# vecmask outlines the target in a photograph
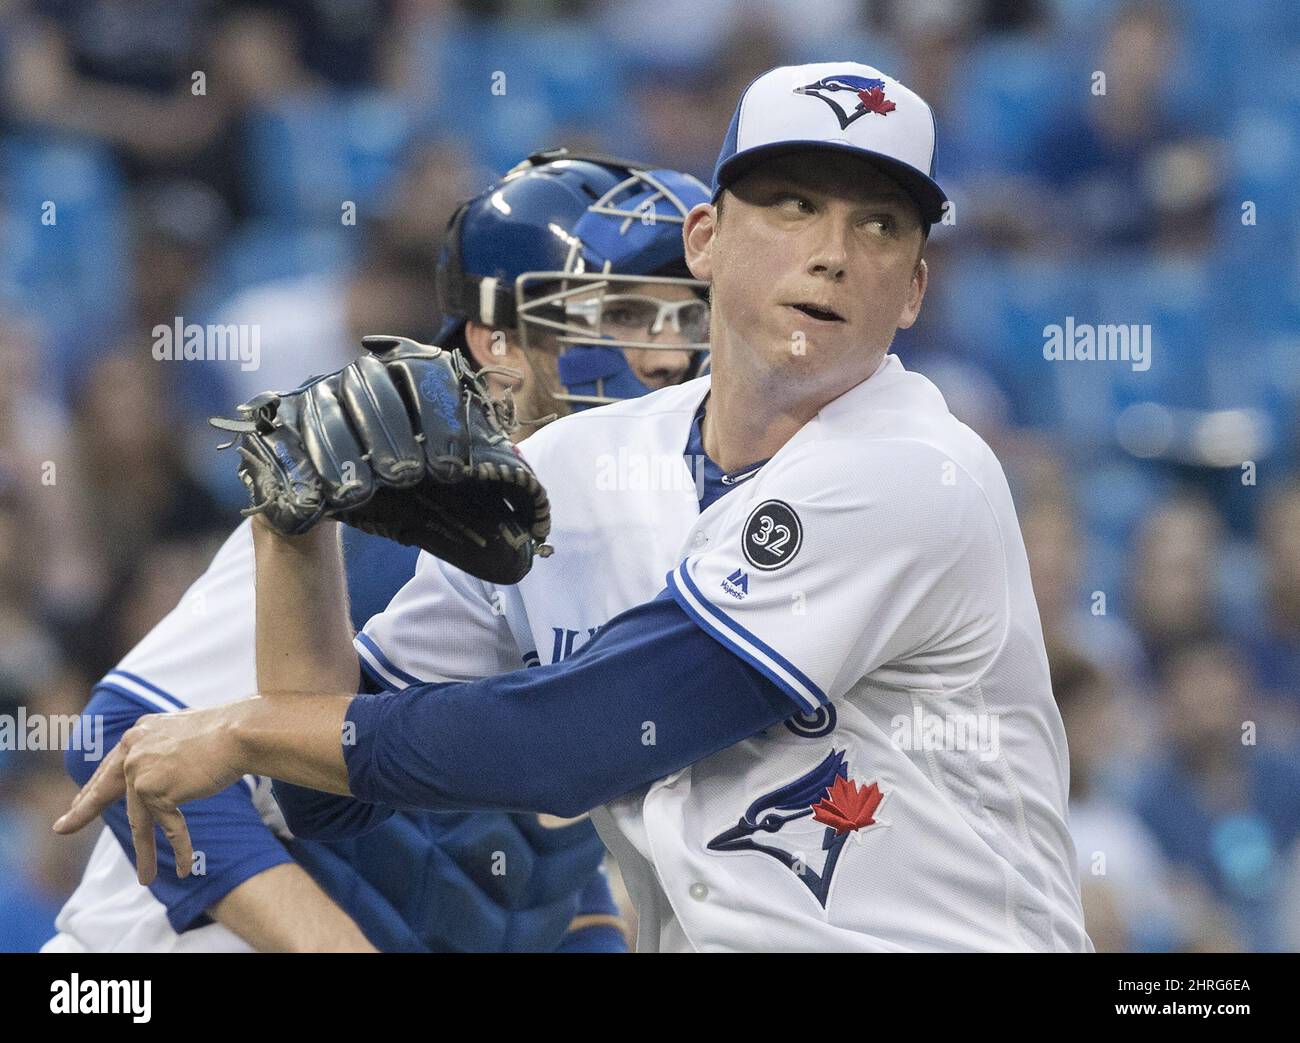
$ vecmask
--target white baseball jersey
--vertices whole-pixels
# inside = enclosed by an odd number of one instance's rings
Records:
[[[222,704],[256,693],[255,628],[255,568],[250,522],[244,521],[226,541],[204,574],[190,587],[174,609],[100,683],[125,691],[157,712]],[[58,934],[42,951],[254,952],[246,942],[220,924],[212,923],[178,934],[169,923],[165,906],[137,881],[134,867],[109,829],[104,826],[79,885],[56,919]],[[270,780],[246,775],[244,782],[263,821],[281,836],[289,835],[270,790]]]
[[[494,589],[423,554],[413,579],[357,638],[357,650],[373,673],[394,689],[419,681],[467,679],[570,656],[612,617],[669,589],[703,629],[773,680],[790,698],[792,719],[592,811],[597,828],[617,859],[639,912],[641,951],[801,950],[1091,950],[1083,925],[1075,857],[1067,826],[1068,760],[1019,527],[1003,472],[987,445],[950,415],[938,389],[889,355],[875,374],[828,405],[750,478],[700,512],[696,486],[682,454],[709,377],[557,421],[520,445],[551,495],[554,549],[517,587]]]

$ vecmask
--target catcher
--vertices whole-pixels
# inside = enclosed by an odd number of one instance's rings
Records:
[[[284,396],[266,395],[248,404],[234,426],[244,453],[271,453],[283,470],[299,525],[331,499],[308,453],[293,461],[287,423],[329,410],[329,439],[353,437],[343,411],[361,399],[361,417],[394,435],[392,452],[336,476],[355,512],[365,481],[382,497],[384,475],[412,482],[414,449],[475,463],[439,470],[464,494],[488,497],[483,511],[501,510],[500,525],[483,537],[450,530],[470,563],[489,561],[488,544],[507,571],[524,568],[545,527],[545,499],[527,478],[509,444],[534,428],[513,424],[502,393],[511,390],[516,420],[577,409],[677,381],[701,368],[707,311],[684,267],[680,235],[682,215],[706,193],[692,178],[604,160],[590,163],[556,151],[536,155],[457,211],[437,271],[446,319],[434,349],[393,338],[372,339],[358,364]],[[63,910],[46,951],[520,950],[614,951],[626,948],[601,864],[605,852],[588,822],[499,813],[399,814],[360,837],[306,839],[289,833],[266,778],[248,777],[186,808],[196,841],[190,876],[178,878],[167,845],[157,848],[166,868],[146,889],[137,883],[127,810],[121,802],[105,811],[106,824],[82,883]],[[248,521],[238,528],[174,611],[98,684],[86,713],[104,715],[108,740],[115,742],[141,715],[226,702],[256,688],[253,540]],[[414,570],[415,550],[350,528],[345,531],[347,579],[355,628],[383,607]],[[570,305],[556,309],[537,302],[567,279]],[[95,767],[70,754],[68,769],[82,783]],[[450,676],[473,667],[449,649],[443,659]],[[425,411],[417,444],[406,404]],[[609,268],[614,281],[581,276],[578,267]],[[484,283],[495,289],[490,323],[482,310]],[[397,537],[424,539],[437,527],[422,525]],[[372,393],[393,412],[365,412]],[[375,666],[366,688],[382,689]],[[570,252],[579,235],[590,247]]]

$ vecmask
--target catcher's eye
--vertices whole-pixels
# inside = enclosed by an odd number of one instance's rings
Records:
[[[657,316],[657,309],[653,307],[638,307],[628,304],[619,304],[605,309],[604,318],[607,325],[636,330],[648,330]]]
[[[608,294],[603,298],[600,314],[602,325],[607,328],[612,326],[628,330],[647,331],[659,315],[659,302],[655,299],[638,295],[624,294]]]
[[[709,307],[707,302],[694,298],[677,301],[668,301],[649,296],[631,295],[606,296],[602,313],[602,331],[626,339],[640,340],[661,335],[669,326],[675,333],[684,334],[690,341],[702,341],[708,337]]]

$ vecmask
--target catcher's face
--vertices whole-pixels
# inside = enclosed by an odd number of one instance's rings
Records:
[[[646,389],[653,390],[680,383],[699,368],[694,361],[707,347],[709,304],[701,298],[699,284],[690,280],[659,277],[642,280],[616,276],[590,276],[590,285],[573,276],[566,277],[557,295],[560,319],[526,319],[527,340],[513,333],[469,322],[465,334],[472,355],[496,395],[508,389],[516,401],[518,414],[523,420],[572,412],[572,403],[560,396],[573,391],[563,385],[559,371],[560,354],[575,344],[607,345],[621,350],[632,374]],[[491,373],[491,367],[509,367],[515,374]],[[524,427],[518,437],[525,437],[531,428]]]
[[[615,343],[626,342],[650,345],[645,347],[624,347],[622,351],[633,374],[647,389],[654,390],[680,383],[693,369],[695,351],[687,348],[708,341],[709,306],[689,283],[647,282],[613,283],[572,298],[567,305],[572,316],[591,315],[592,332]]]
[[[526,350],[514,333],[471,322],[466,325],[465,336],[471,354],[479,368],[486,371],[484,377],[492,394],[498,397],[508,390],[515,400],[518,418],[527,421],[550,415],[566,415],[570,411],[569,404],[554,397],[561,387],[558,372],[559,347],[552,337],[532,337]],[[524,424],[511,435],[516,442],[527,437],[537,426]],[[512,372],[493,372],[498,367]]]
[[[878,366],[897,329],[910,327],[919,312],[928,274],[920,256],[923,238],[917,207],[893,180],[860,159],[828,153],[811,158],[804,152],[769,160],[736,182],[725,194],[722,216],[708,203],[695,207],[686,221],[687,261],[696,277],[710,282],[714,315],[712,334],[713,370],[719,374],[731,370],[762,374],[777,384],[828,400],[869,376]]]

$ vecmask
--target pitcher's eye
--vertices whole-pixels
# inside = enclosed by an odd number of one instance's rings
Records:
[[[775,196],[775,204],[782,209],[794,213],[807,213],[812,211],[812,204],[807,198],[794,193],[782,191]]]

